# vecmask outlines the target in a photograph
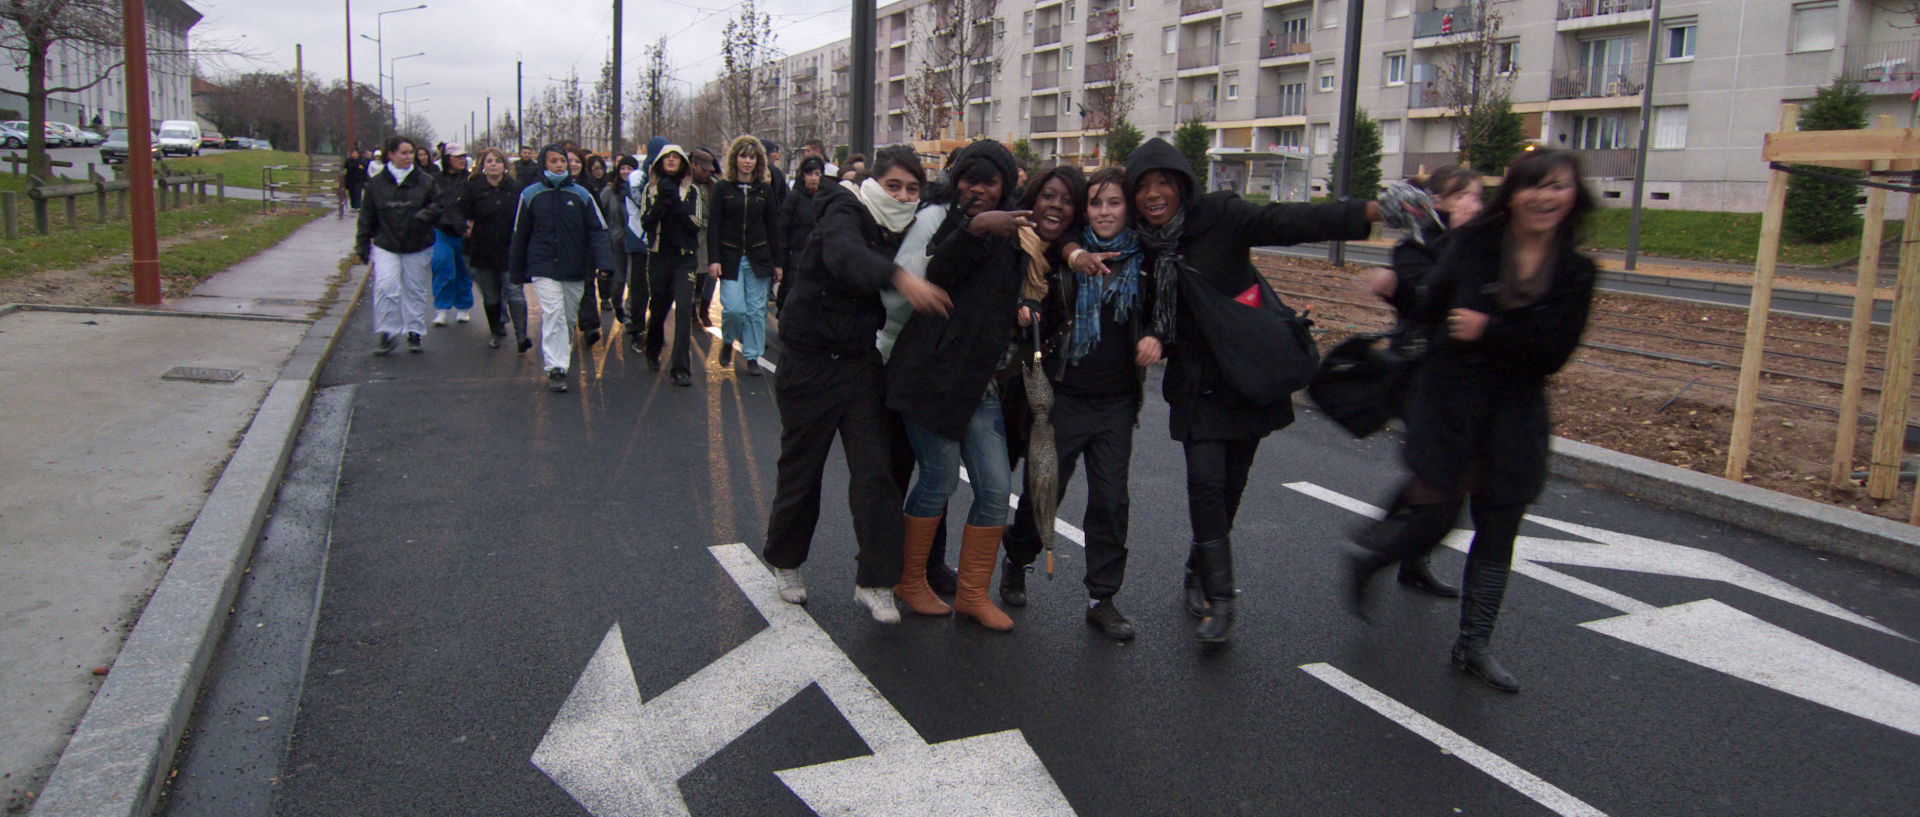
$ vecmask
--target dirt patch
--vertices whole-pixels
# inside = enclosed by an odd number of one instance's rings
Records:
[[[1604,292],[1597,297],[1582,350],[1551,383],[1556,433],[1575,440],[1716,476],[1724,474],[1747,310]],[[1905,482],[1892,500],[1873,500],[1865,494],[1864,475],[1879,406],[1880,365],[1887,345],[1886,329],[1876,326],[1869,336],[1861,426],[1851,466],[1860,476],[1837,488],[1828,484],[1838,432],[1838,412],[1847,356],[1848,328],[1845,323],[1798,317],[1772,316],[1746,480],[1750,484],[1906,522],[1914,501],[1912,482]],[[1323,262],[1257,255],[1256,260],[1283,298],[1296,307],[1307,306],[1323,333],[1323,348],[1354,333],[1387,328],[1392,313],[1356,286],[1357,267],[1341,269]],[[1909,419],[1920,417],[1909,396]]]
[[[0,280],[0,303],[54,304],[72,306],[131,306],[133,289],[129,271],[131,252],[98,259],[88,264],[72,268],[34,271]],[[184,233],[160,240],[163,291],[166,298],[187,295],[201,279],[194,276],[166,276],[164,260],[169,249],[197,241],[219,238],[276,217],[269,215],[254,215],[238,223]]]

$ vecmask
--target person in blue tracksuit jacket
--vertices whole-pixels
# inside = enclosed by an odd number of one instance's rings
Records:
[[[542,347],[551,392],[567,391],[566,375],[571,356],[573,323],[587,280],[599,271],[611,271],[614,265],[609,234],[596,199],[568,173],[568,154],[561,145],[549,145],[540,151],[538,162],[544,168],[541,177],[521,193],[509,255],[509,270],[514,283],[533,283],[542,313]]]

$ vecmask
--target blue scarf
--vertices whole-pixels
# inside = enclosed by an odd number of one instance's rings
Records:
[[[1108,260],[1107,265],[1114,272],[1107,276],[1090,276],[1075,272],[1077,287],[1074,328],[1067,352],[1068,365],[1075,365],[1099,343],[1101,334],[1101,311],[1104,305],[1112,304],[1116,322],[1128,322],[1132,309],[1139,304],[1141,271],[1143,254],[1135,233],[1128,229],[1112,239],[1103,239],[1090,226],[1083,231],[1081,246],[1088,252],[1115,252],[1123,254]]]

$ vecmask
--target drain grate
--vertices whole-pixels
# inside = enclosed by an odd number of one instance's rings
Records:
[[[161,376],[162,380],[174,380],[213,383],[233,383],[242,377],[242,372],[237,370],[201,367],[176,366]]]

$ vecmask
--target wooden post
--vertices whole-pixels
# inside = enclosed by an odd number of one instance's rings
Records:
[[[1885,358],[1878,419],[1869,464],[1868,495],[1876,499],[1891,499],[1897,495],[1900,481],[1899,474],[1905,446],[1905,438],[1916,353],[1920,353],[1920,216],[1912,212],[1920,209],[1910,196],[1909,212],[1905,227],[1891,334]]]
[[[1759,379],[1772,294],[1773,281],[1779,250],[1788,179],[1784,171],[1770,171],[1767,205],[1764,211],[1744,346],[1742,354],[1725,478],[1736,481],[1743,480],[1750,452],[1754,411],[1757,407]],[[1799,105],[1783,104],[1781,109],[1780,132],[1797,131]]]
[[[104,224],[108,222],[109,218],[106,187],[104,183],[97,179],[95,180],[96,212],[98,223]]]
[[[1829,482],[1834,487],[1844,487],[1851,483],[1854,453],[1857,443],[1861,392],[1866,370],[1875,293],[1880,265],[1886,203],[1889,191],[1878,188],[1867,188],[1867,203],[1844,377],[1835,448]],[[1895,117],[1888,115],[1877,116],[1876,128],[1895,128]],[[1874,170],[1884,170],[1889,162],[1874,162]],[[1909,196],[1909,210],[1920,205]]]
[[[215,175],[217,202],[224,204],[226,199],[224,173],[217,173]]]
[[[77,216],[77,196],[69,195],[64,197],[64,206],[68,230],[76,230],[79,228]]]
[[[0,233],[4,233],[4,238],[9,241],[18,239],[18,229],[16,213],[17,205],[17,194],[13,192],[0,192]]]
[[[129,194],[128,189],[121,189],[116,191],[115,218],[126,218]]]
[[[47,235],[50,231],[50,222],[48,208],[48,204],[45,199],[35,198],[33,202],[36,232],[40,235]]]

